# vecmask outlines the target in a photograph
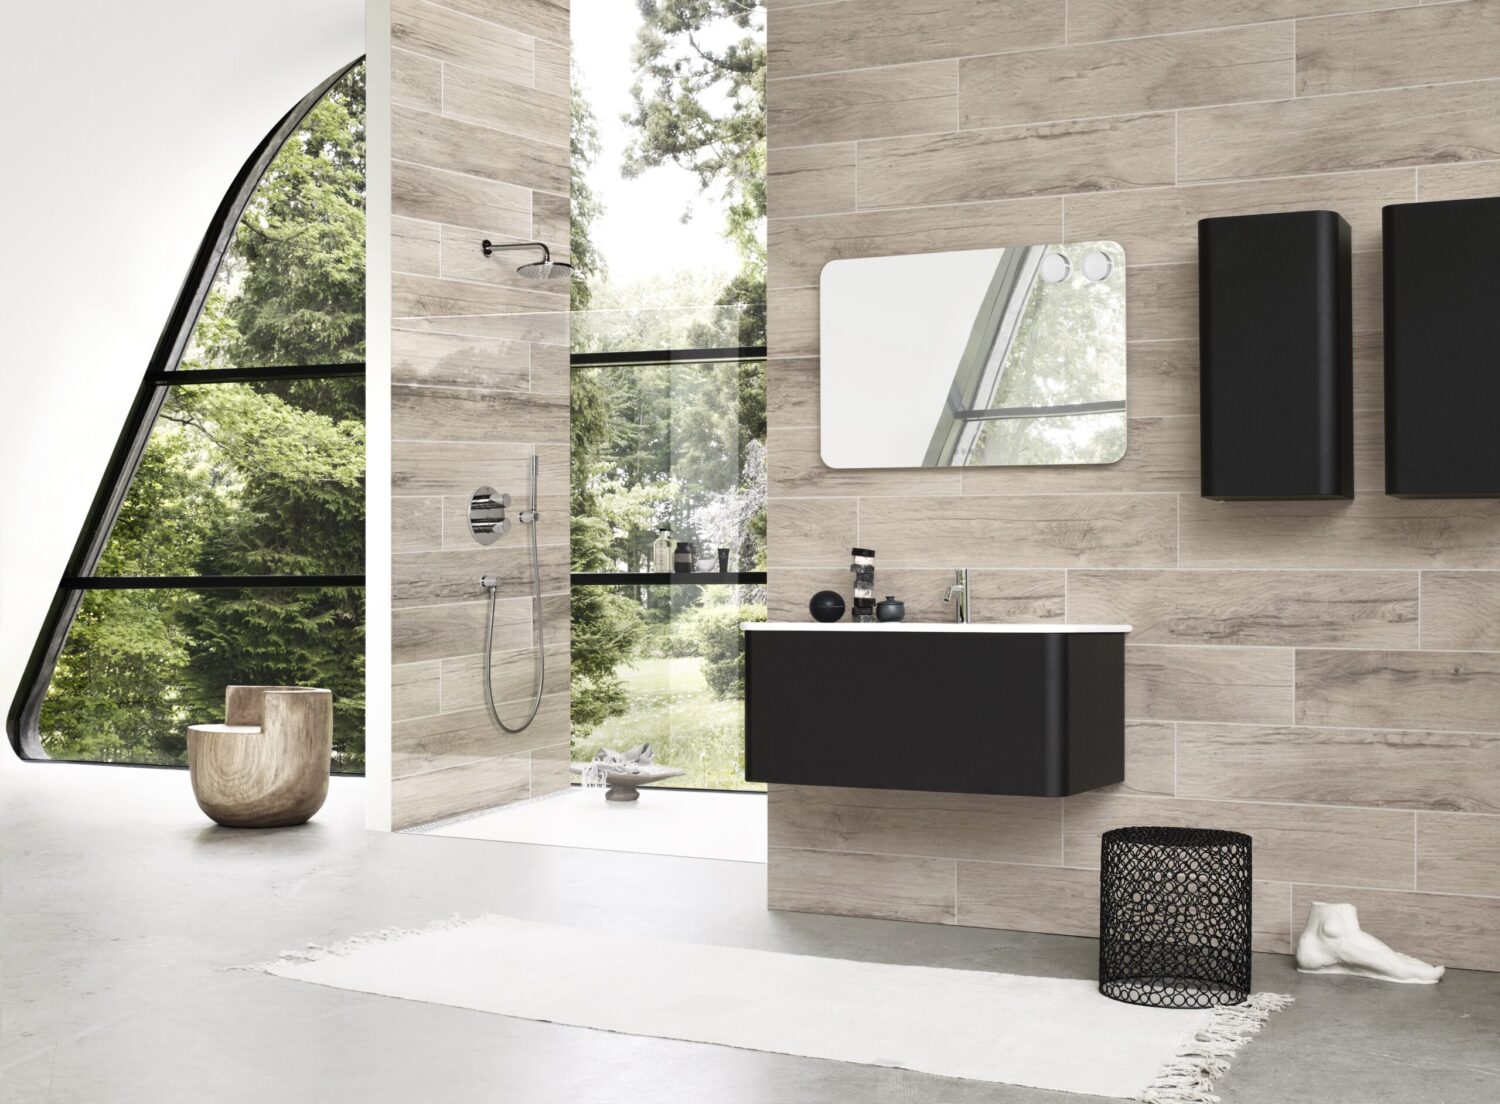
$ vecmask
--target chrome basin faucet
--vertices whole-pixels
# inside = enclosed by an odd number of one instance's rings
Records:
[[[957,623],[966,624],[970,622],[970,599],[967,569],[954,569],[954,581],[949,587],[944,600],[945,604],[955,604],[955,619]]]

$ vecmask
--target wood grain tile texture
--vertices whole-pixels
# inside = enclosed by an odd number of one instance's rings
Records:
[[[1202,824],[1251,832],[1257,844],[1256,946],[1285,952],[1312,899],[1355,900],[1390,941],[1457,966],[1500,967],[1500,501],[1386,499],[1382,484],[1381,208],[1390,204],[1500,194],[1500,3],[1484,0],[1421,5],[1406,0],[836,0],[769,4],[770,604],[773,618],[802,620],[815,589],[848,590],[848,548],[874,547],[879,592],[898,594],[918,621],[951,616],[941,597],[954,567],[971,568],[976,620],[1127,622],[1127,781],[1104,792],[1037,806],[960,797],[804,789],[772,793],[770,902],[777,907],[1092,935],[1099,832],[1121,823]],[[819,461],[819,271],[833,259],[1101,238],[1120,240],[1129,258],[1129,446],[1120,463],[1096,467],[943,471],[830,471]],[[1352,226],[1357,484],[1353,502],[1210,502],[1198,496],[1197,222],[1204,217],[1332,208]],[[410,64],[404,86],[414,106],[429,92],[430,75]],[[434,347],[412,351],[412,371],[437,372]],[[424,514],[413,506],[404,532],[420,541]],[[430,258],[431,246],[408,234],[411,255]]]
[[[393,823],[399,828],[538,796],[565,784],[568,715],[567,446],[567,287],[529,284],[513,276],[514,263],[481,256],[481,239],[545,240],[556,255],[567,255],[568,144],[568,0],[395,0],[391,16],[395,49],[392,190],[394,225],[392,421],[393,446]],[[548,671],[546,693],[535,722],[520,736],[497,731],[483,708],[480,653],[487,610],[478,575],[498,575],[494,684],[502,715],[523,715],[531,694],[531,601],[525,534],[519,528],[487,550],[467,539],[463,518],[468,497],[482,484],[507,492],[525,509],[527,456],[541,455],[539,506]]]

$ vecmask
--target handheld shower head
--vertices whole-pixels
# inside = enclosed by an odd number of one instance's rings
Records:
[[[568,263],[551,260],[549,247],[543,242],[525,242],[496,244],[486,239],[480,244],[484,256],[491,256],[495,251],[521,249],[541,249],[541,260],[519,266],[516,271],[523,278],[542,281],[546,280],[570,278],[573,267]]]

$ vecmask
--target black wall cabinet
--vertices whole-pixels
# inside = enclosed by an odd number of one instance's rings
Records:
[[[1412,497],[1500,497],[1500,279],[1500,197],[1387,206],[1384,210],[1384,261],[1386,493]]]
[[[1352,362],[1349,225],[1331,210],[1207,218],[1199,222],[1202,496],[1217,499],[1303,499],[1348,498],[1353,496]]]

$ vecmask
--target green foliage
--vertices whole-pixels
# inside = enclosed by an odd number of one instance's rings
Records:
[[[709,690],[719,699],[744,699],[744,651],[743,632],[739,627],[741,622],[764,622],[767,617],[764,605],[731,605],[700,608],[694,622],[695,634],[698,638],[703,659],[703,674]]]
[[[177,763],[185,752],[186,711],[201,703],[181,675],[191,661],[178,618],[195,597],[184,591],[95,591],[85,593],[44,702],[39,725],[43,749],[52,757],[112,762]]]
[[[218,277],[226,292],[223,318],[230,326],[214,330],[208,352],[217,363],[233,365],[289,365],[358,361],[364,358],[365,218],[365,70],[361,63],[311,109],[296,133],[285,143],[255,191],[236,230],[231,261]]]
[[[363,569],[364,387],[361,381],[327,379],[271,384],[178,385],[169,391],[99,562],[100,574],[191,575],[360,573]],[[51,681],[39,720],[43,746],[52,757],[157,763],[183,762],[185,725],[221,715],[224,686],[231,683],[314,684],[332,689],[335,703],[335,769],[354,772],[364,767],[363,595],[346,589],[91,591],[84,597]],[[357,362],[364,359],[364,72],[361,64],[334,85],[278,153],[250,200],[196,325],[181,369],[187,382],[198,368]]]
[[[627,151],[623,169],[627,178],[670,161],[694,173],[704,191],[719,187],[727,205],[727,233],[746,256],[763,252],[759,223],[765,218],[766,50],[761,5],[740,0],[637,0],[643,19],[632,56],[639,76],[631,91],[635,109],[624,118],[639,134]],[[711,26],[736,28],[744,33],[716,50],[705,45],[705,30]]]
[[[703,192],[717,189],[724,202],[727,238],[736,244],[742,259],[742,270],[724,286],[716,302],[742,307],[740,345],[765,344],[766,84],[765,20],[762,3],[744,0],[636,0],[644,18],[633,50],[638,77],[631,90],[634,109],[624,119],[636,129],[636,138],[627,149],[622,171],[629,178],[669,161],[694,173]],[[722,36],[729,40],[717,48],[705,44]]]
[[[582,586],[573,588],[571,600],[571,712],[573,731],[584,736],[609,718],[623,714],[629,705],[619,672],[638,652],[644,633],[644,623],[638,606],[627,597],[605,587]]]
[[[716,698],[708,689],[703,677],[701,657],[640,659],[624,671],[623,681],[628,701],[627,710],[590,733],[575,735],[574,758],[580,762],[591,758],[600,747],[624,748],[650,742],[657,761],[684,769],[685,775],[656,785],[661,788],[682,787],[763,791],[764,785],[744,780],[743,706],[738,700]]]
[[[709,331],[697,336],[703,338],[692,343],[696,348],[730,344],[745,347],[763,346],[767,344],[766,315],[767,310],[765,270],[762,257],[757,259],[763,263],[748,263],[720,289],[716,301],[719,306],[735,308],[733,317],[734,329],[731,339],[725,342],[718,332]],[[720,332],[724,328],[722,324],[716,328]]]
[[[593,282],[604,274],[604,261],[593,241],[591,229],[603,209],[601,202],[587,182],[587,170],[597,162],[601,149],[596,120],[591,109],[580,91],[576,74],[572,83],[570,109],[570,261],[573,267],[571,279],[571,309],[576,312],[587,311],[591,306]]]

